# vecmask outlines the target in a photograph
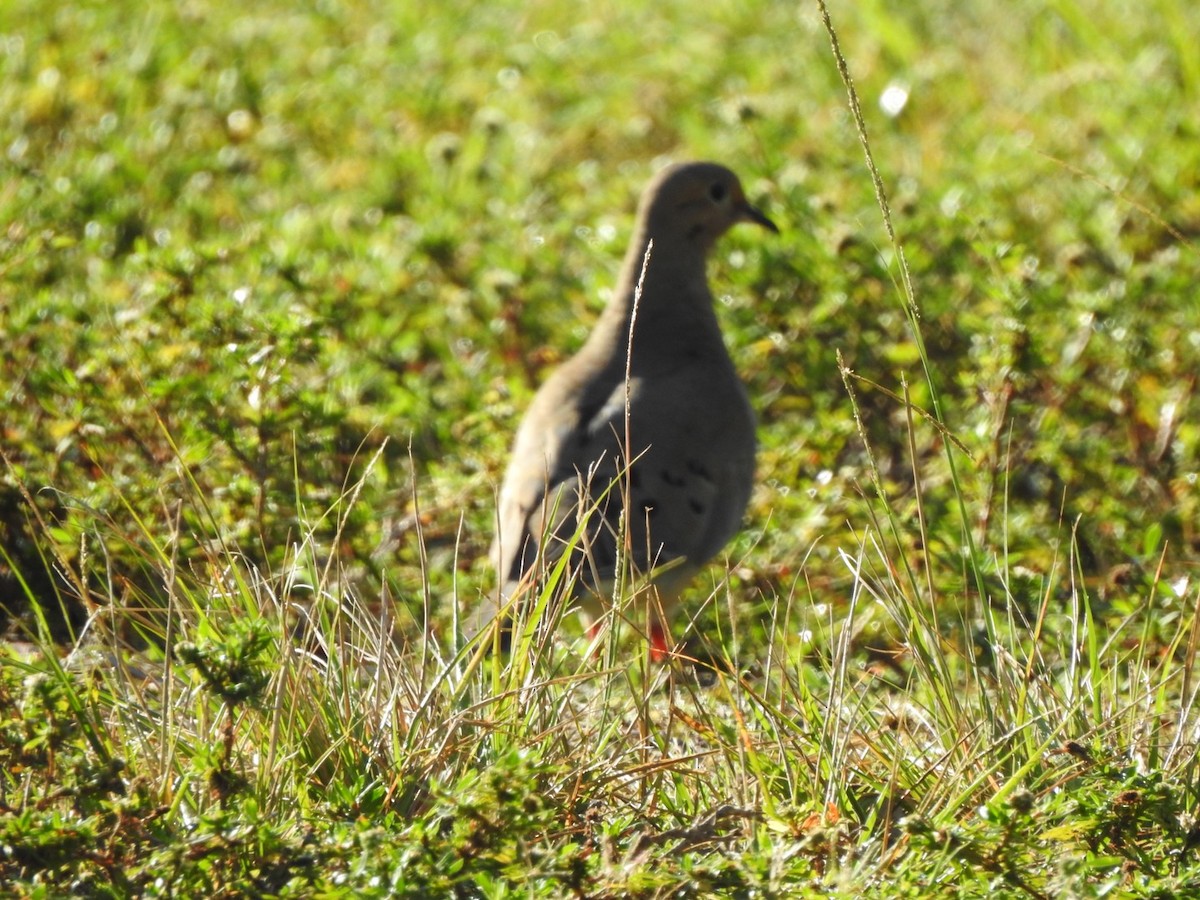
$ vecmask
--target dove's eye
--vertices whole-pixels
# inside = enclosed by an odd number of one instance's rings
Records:
[[[709,191],[710,199],[717,203],[721,203],[727,197],[727,189],[724,183],[718,182],[711,185]]]

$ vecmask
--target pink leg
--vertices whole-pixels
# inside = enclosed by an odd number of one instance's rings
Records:
[[[601,621],[594,621],[587,626],[586,633],[589,641],[595,644],[591,659],[596,660],[603,658],[604,646],[602,643],[595,643],[596,639],[601,632],[602,626]]]
[[[653,623],[649,630],[650,654],[652,661],[656,663],[667,663],[673,655],[673,643],[667,630],[660,623]],[[602,626],[600,622],[594,622],[587,627],[587,635],[590,641],[594,641],[599,634]],[[595,652],[599,654],[600,650],[598,646]]]
[[[656,663],[665,663],[671,658],[673,647],[669,633],[659,622],[651,623],[649,639],[651,660]]]

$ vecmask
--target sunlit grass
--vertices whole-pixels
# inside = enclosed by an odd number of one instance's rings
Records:
[[[857,122],[816,5],[745,4],[571,7],[548,2],[350,7],[76,4],[9,3],[1,15],[0,331],[5,334],[0,592],[11,635],[0,676],[0,879],[18,894],[280,896],[884,896],[1171,896],[1196,890],[1197,431],[1195,409],[1198,186],[1196,11],[1188,4],[1023,3],[832,8],[832,25],[862,106]],[[519,653],[494,654],[453,627],[495,586],[486,560],[507,441],[536,384],[583,340],[614,278],[639,189],[664,157],[725,161],[785,231],[772,243],[729,237],[712,263],[723,329],[760,416],[759,479],[743,531],[696,583],[676,627],[680,659],[651,662],[636,599],[592,643],[545,585],[520,607]],[[864,130],[888,204],[882,209],[858,132]]]

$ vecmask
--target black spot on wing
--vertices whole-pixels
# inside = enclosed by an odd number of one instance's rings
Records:
[[[686,482],[686,478],[680,475],[674,474],[668,469],[663,469],[660,474],[661,479],[669,486],[674,487],[682,487]]]
[[[600,547],[593,546],[590,551],[590,556],[592,561],[599,569],[604,570],[610,569],[614,566],[616,561],[615,550],[605,545]]]

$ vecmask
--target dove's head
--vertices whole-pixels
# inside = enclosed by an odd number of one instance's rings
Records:
[[[649,185],[642,198],[639,215],[650,236],[658,242],[688,243],[707,251],[721,235],[738,222],[751,222],[778,233],[778,229],[772,221],[748,201],[738,177],[724,166],[709,162],[691,162],[672,165],[663,170]]]

